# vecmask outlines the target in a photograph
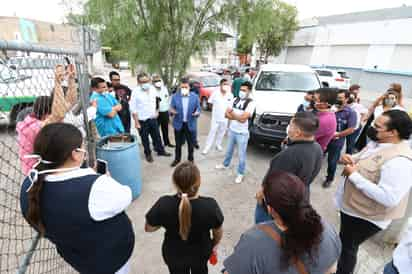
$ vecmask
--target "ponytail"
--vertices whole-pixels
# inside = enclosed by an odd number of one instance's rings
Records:
[[[28,210],[27,221],[40,233],[43,237],[45,233],[45,227],[42,220],[41,213],[41,205],[40,207],[41,199],[41,194],[46,174],[39,174],[36,182],[33,184],[28,193]]]
[[[184,241],[188,240],[189,232],[190,234],[191,224],[191,218],[192,210],[189,198],[188,198],[187,194],[183,193],[181,196],[181,200],[179,206],[179,233],[181,237]]]
[[[188,199],[196,196],[200,185],[200,172],[196,165],[190,162],[184,162],[176,167],[173,173],[173,181],[180,194],[180,201],[178,213],[179,223],[179,233],[181,237],[184,241],[188,240],[191,228],[191,221],[192,209],[190,199]]]
[[[281,260],[288,264],[293,263],[293,258],[297,258],[304,254],[308,254],[313,261],[313,251],[316,251],[321,241],[321,237],[323,230],[323,226],[321,222],[321,218],[311,205],[307,203],[308,204],[299,205],[295,216],[283,221],[287,222],[287,229],[284,234],[282,245],[284,260]]]

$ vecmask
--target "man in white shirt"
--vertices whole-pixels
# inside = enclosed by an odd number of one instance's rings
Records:
[[[222,79],[220,82],[220,91],[216,91],[209,97],[208,103],[213,106],[212,113],[211,127],[207,139],[205,147],[202,154],[206,155],[212,147],[216,136],[216,149],[221,152],[223,149],[221,145],[225,133],[227,128],[228,120],[225,116],[226,109],[232,104],[233,96],[231,92],[231,88],[227,79]]]
[[[341,161],[345,166],[343,174],[347,179],[339,186],[336,196],[336,203],[341,215],[340,237],[342,241],[342,252],[339,260],[337,274],[352,274],[356,265],[356,259],[359,246],[365,241],[380,231],[386,229],[395,219],[404,217],[406,211],[407,201],[412,183],[412,152],[407,141],[412,132],[412,121],[405,112],[398,110],[391,110],[384,113],[375,120],[374,126],[368,129],[368,136],[372,141],[359,154],[351,156],[347,154],[342,157]]]
[[[159,102],[159,112],[158,123],[161,129],[163,140],[164,145],[172,148],[175,146],[170,143],[169,137],[169,118],[170,98],[169,93],[167,88],[164,84],[162,80],[159,75],[154,75],[152,78],[153,85],[156,89]]]
[[[254,114],[256,106],[250,95],[252,88],[252,82],[243,82],[240,88],[239,97],[235,98],[230,106],[226,111],[226,116],[231,122],[229,129],[229,135],[228,146],[225,158],[223,164],[216,166],[216,169],[224,169],[228,168],[231,162],[235,147],[236,143],[237,144],[239,156],[239,165],[237,171],[238,174],[235,183],[242,183],[246,169],[247,148],[249,137],[249,120]]]
[[[150,147],[149,134],[151,137],[155,150],[159,156],[164,156],[168,157],[172,155],[165,151],[164,147],[162,144],[157,119],[158,115],[157,106],[157,93],[155,89],[150,83],[150,79],[146,73],[142,73],[137,76],[138,84],[137,88],[133,90],[130,102],[130,107],[135,124],[136,129],[138,130],[144,147],[144,153],[147,161],[151,163],[153,160]]]

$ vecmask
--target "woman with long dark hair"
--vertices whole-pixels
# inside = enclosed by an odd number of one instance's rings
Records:
[[[73,125],[61,123],[53,123],[42,128],[35,139],[33,153],[31,157],[37,161],[22,184],[20,199],[23,216],[36,231],[56,245],[57,250],[64,260],[68,263],[77,271],[83,274],[125,274],[129,272],[129,262],[134,246],[134,232],[130,221],[124,211],[132,201],[131,188],[122,185],[107,175],[98,175],[93,169],[80,167],[84,161],[86,152],[82,146],[82,136],[80,131]]]
[[[146,224],[145,228],[146,232],[153,232],[162,227],[166,229],[162,250],[164,260],[168,267],[171,274],[204,274],[208,273],[207,263],[212,251],[220,241],[222,237],[222,233],[223,215],[216,201],[212,198],[201,196],[198,193],[201,181],[200,172],[198,168],[191,162],[186,162],[177,166],[173,174],[173,182],[177,190],[177,194],[172,196],[164,196],[159,199],[146,215]]]
[[[341,245],[338,235],[330,225],[324,222],[318,214],[305,199],[305,184],[297,177],[289,173],[276,171],[266,177],[263,183],[263,191],[268,211],[274,220],[257,226],[244,233],[235,248],[234,253],[223,262],[226,269],[226,274],[278,273],[297,273],[302,274],[306,273],[315,274],[333,273],[341,249]]]

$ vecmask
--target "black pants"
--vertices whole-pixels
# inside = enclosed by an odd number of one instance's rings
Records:
[[[335,176],[336,171],[338,162],[340,158],[341,152],[344,145],[344,143],[341,143],[336,141],[332,141],[328,144],[327,151],[328,155],[327,159],[328,163],[327,172],[327,180],[329,181],[333,181]]]
[[[338,265],[336,274],[351,274],[354,272],[357,260],[357,255],[359,247],[363,242],[371,237],[380,231],[381,229],[375,225],[365,220],[347,215],[341,212],[340,238],[342,243],[342,252],[338,261]]]
[[[139,130],[139,134],[141,138],[144,149],[144,152],[146,156],[150,155],[151,153],[149,137],[149,134],[153,142],[154,147],[156,152],[160,154],[165,152],[164,148],[162,144],[159,129],[158,124],[156,119],[150,119],[143,121],[139,121],[141,127]]]
[[[183,123],[182,129],[178,130],[175,129],[175,140],[176,144],[175,151],[175,160],[177,161],[181,161],[182,147],[184,143],[184,141],[186,141],[188,145],[188,158],[189,162],[194,160],[194,155],[193,157],[194,151],[194,141],[193,132],[190,131],[187,123]]]
[[[208,272],[208,270],[207,261],[197,265],[176,266],[172,265],[168,265],[169,270],[170,274],[207,274]]]
[[[126,133],[130,133],[131,127],[131,114],[129,108],[129,106],[127,102],[122,102],[122,110],[118,113]]]
[[[167,111],[165,112],[159,112],[158,123],[160,125],[162,133],[163,140],[163,144],[166,146],[170,145],[169,134],[169,130],[168,132],[169,126],[169,112]]]

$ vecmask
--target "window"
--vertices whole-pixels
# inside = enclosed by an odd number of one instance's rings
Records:
[[[257,90],[280,91],[288,91],[305,92],[311,90],[317,90],[320,86],[318,79],[314,73],[310,72],[270,72],[266,71],[261,73],[257,81],[256,88]]]
[[[346,73],[345,71],[339,71],[337,72],[340,76],[341,77],[345,79],[349,79],[350,78]]]
[[[317,72],[319,76],[323,76],[332,77],[333,75],[331,71],[323,70],[316,70],[316,72]]]
[[[220,79],[217,77],[203,77],[201,78],[201,82],[202,82],[204,87],[212,87],[219,86]]]

